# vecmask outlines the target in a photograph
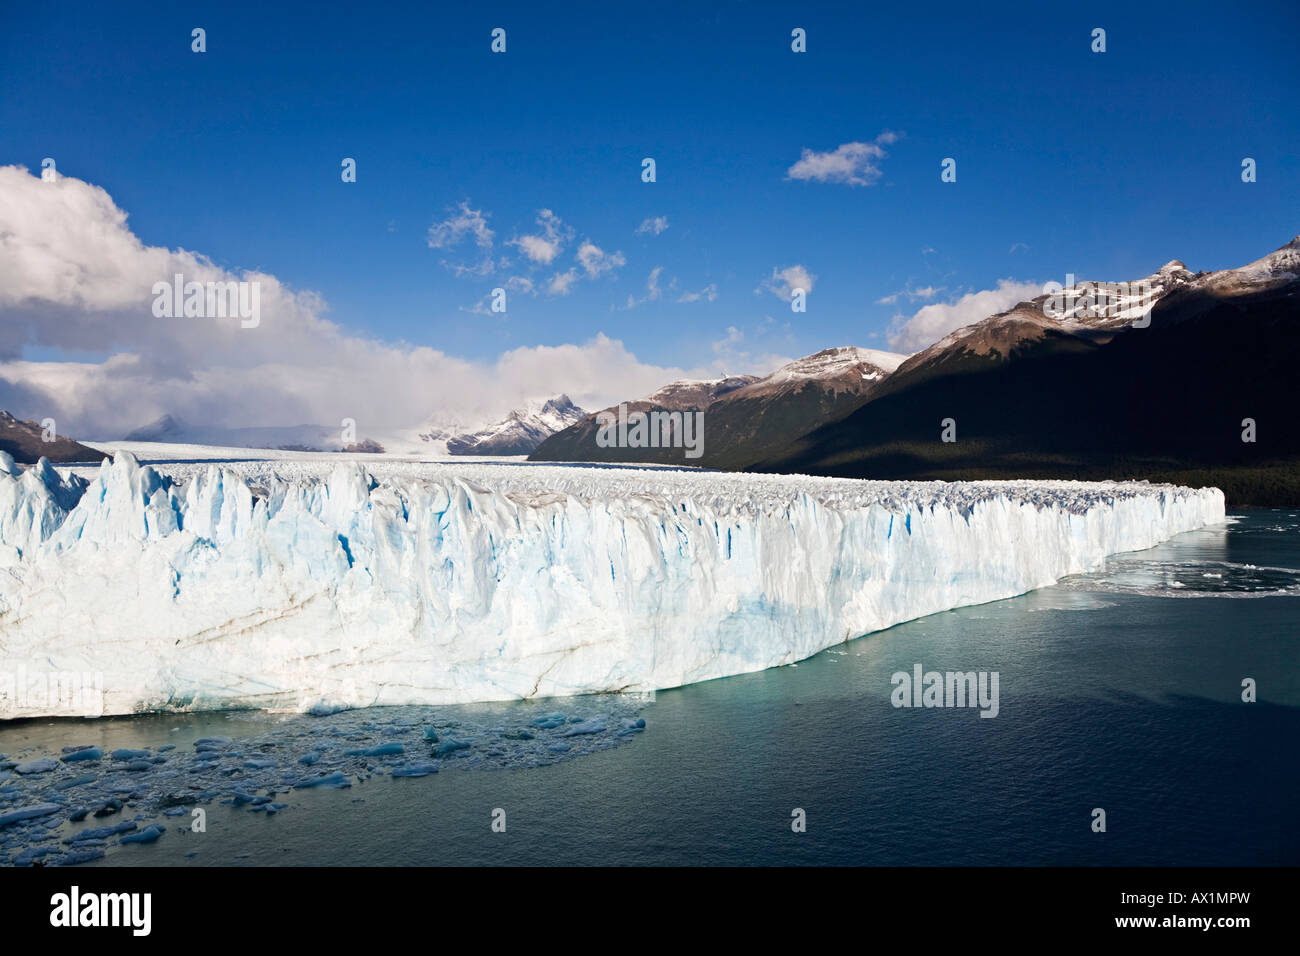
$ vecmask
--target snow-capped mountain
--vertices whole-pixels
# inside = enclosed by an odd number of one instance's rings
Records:
[[[1041,340],[1053,333],[1102,344],[1128,328],[1143,328],[1144,314],[1160,312],[1165,323],[1181,321],[1219,299],[1240,295],[1260,295],[1288,286],[1300,279],[1300,236],[1272,253],[1241,267],[1193,274],[1182,261],[1174,259],[1146,278],[1124,282],[1078,282],[1057,293],[1047,293],[955,331],[910,357],[899,370],[901,374],[890,387],[901,388],[907,373],[955,353],[1006,357],[1019,347]]]
[[[450,435],[443,439],[448,453],[454,455],[499,456],[527,455],[550,436],[565,429],[586,417],[587,412],[574,404],[566,394],[545,401],[529,403],[524,409],[513,411],[504,419],[471,432]]]
[[[594,417],[580,422],[542,443],[531,457],[535,460],[596,461],[634,461],[703,465],[707,467],[740,467],[762,456],[774,444],[782,444],[790,434],[801,434],[850,411],[894,372],[906,357],[895,353],[845,346],[825,350],[788,363],[765,377],[733,376],[714,380],[674,382],[641,399],[625,402],[628,412],[681,411],[689,410],[705,412],[703,454],[698,460],[685,462],[681,448],[603,448],[596,442],[599,424]],[[617,405],[605,411],[617,413]]]
[[[1300,501],[1300,424],[1293,417],[1295,368],[1300,365],[1300,241],[1298,237],[1272,253],[1240,267],[1194,273],[1176,259],[1142,279],[1125,283],[1082,283],[1041,296],[957,330],[903,362],[858,409],[810,433],[791,434],[785,447],[752,465],[753,469],[876,478],[1135,477],[1219,485],[1235,503],[1276,504]],[[953,431],[942,441],[940,424],[951,419]]]
[[[741,375],[702,380],[679,380],[668,384],[642,399],[628,403],[629,407],[642,406],[674,410],[706,408],[719,399],[759,380],[758,376]]]
[[[851,346],[829,348],[789,363],[728,396],[732,400],[791,393],[809,384],[827,390],[861,394],[868,391],[895,371],[908,356],[901,354]]]

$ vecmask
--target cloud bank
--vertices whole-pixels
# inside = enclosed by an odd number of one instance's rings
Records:
[[[953,302],[927,305],[908,318],[896,316],[888,338],[890,348],[896,352],[911,353],[930,346],[952,331],[1009,309],[1018,303],[1042,294],[1041,284],[1001,279],[995,289],[967,293]]]
[[[55,418],[62,434],[109,440],[169,412],[192,424],[232,427],[334,423],[353,417],[363,435],[414,426],[432,417],[470,420],[501,415],[530,398],[564,392],[586,407],[599,407],[656,389],[671,379],[708,372],[643,364],[618,341],[601,334],[581,344],[516,348],[487,363],[464,360],[431,347],[385,342],[352,332],[323,317],[327,306],[316,293],[292,289],[271,273],[227,271],[199,253],[143,244],[128,227],[127,216],[104,189],[69,176],[43,181],[20,166],[2,166],[0,176],[0,406],[28,419]],[[261,320],[256,328],[242,328],[237,318],[155,318],[153,284],[170,281],[177,273],[196,283],[246,281],[260,284]],[[493,238],[484,215],[464,202],[447,220],[429,229],[428,244],[439,249],[465,241],[488,249]],[[620,254],[607,254],[593,246],[578,257],[585,274],[599,274],[622,264]]]

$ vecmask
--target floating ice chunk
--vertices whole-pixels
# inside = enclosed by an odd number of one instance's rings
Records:
[[[44,857],[50,854],[58,852],[58,848],[53,846],[42,846],[40,847],[31,847],[21,852],[15,857],[14,862],[16,866],[30,866],[36,860]]]
[[[64,809],[60,804],[45,803],[0,813],[0,828],[11,824],[56,813]]]
[[[448,737],[441,742],[435,747],[433,752],[435,756],[441,758],[460,750],[470,749],[471,745],[469,742]]]
[[[108,816],[118,812],[124,807],[124,800],[115,797],[109,799],[93,812],[93,816],[98,818]]]
[[[53,758],[46,757],[31,760],[21,763],[14,767],[15,772],[21,775],[34,775],[47,773],[59,768],[59,762]]]
[[[321,787],[336,789],[351,787],[351,782],[347,776],[341,772],[336,772],[313,778],[303,778],[294,784],[295,789],[303,789]]]
[[[68,763],[80,761],[96,761],[102,759],[103,755],[103,751],[99,747],[89,746],[72,749],[72,751],[68,752],[61,758],[63,763]]]
[[[125,835],[118,842],[123,845],[138,843],[148,843],[156,841],[165,831],[166,828],[160,824],[154,824],[138,832]]]
[[[439,766],[439,761],[430,762],[411,762],[390,772],[393,777],[421,777],[438,772]]]
[[[619,732],[622,735],[638,733],[644,730],[646,726],[645,718],[623,718],[621,721],[621,728]]]
[[[594,719],[590,720],[582,720],[572,724],[560,735],[566,737],[604,733],[606,730],[606,725],[604,721],[600,719]]]
[[[77,844],[87,841],[104,840],[111,836],[136,830],[137,824],[133,821],[124,821],[118,824],[83,830],[66,838],[63,842],[67,844]]]

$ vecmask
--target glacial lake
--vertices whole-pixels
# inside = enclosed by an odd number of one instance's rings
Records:
[[[651,699],[585,698],[459,708],[387,708],[316,717],[243,713],[20,721],[0,727],[0,750],[12,761],[62,755],[63,747],[97,745],[106,755],[75,770],[92,780],[64,789],[10,772],[0,783],[0,813],[47,799],[77,808],[117,795],[121,809],[73,823],[53,813],[39,830],[50,863],[69,853],[75,833],[133,822],[167,827],[152,843],[119,845],[120,833],[82,841],[105,854],[87,865],[770,864],[1295,865],[1300,859],[1295,793],[1300,792],[1300,517],[1286,509],[1235,513],[1227,526],[1184,534],[1152,550],[1113,557],[1102,569],[1020,597],[934,615],[845,643],[792,666],[660,692]],[[893,674],[923,671],[998,673],[998,716],[982,719],[979,707],[895,708]],[[259,803],[229,796],[245,780],[326,778],[330,763],[347,768],[346,785],[240,790]],[[203,804],[182,800],[189,773],[215,781],[222,794]],[[27,845],[0,829],[0,864],[15,864]],[[140,750],[156,764],[133,771],[112,750]],[[196,741],[214,737],[212,766],[195,767]],[[391,770],[434,762],[438,772],[394,778]],[[204,808],[206,832],[188,831],[194,805]],[[1242,702],[1246,678],[1255,681],[1257,701]],[[1105,810],[1106,832],[1093,832],[1094,810]],[[402,754],[382,751],[391,739],[403,740]]]

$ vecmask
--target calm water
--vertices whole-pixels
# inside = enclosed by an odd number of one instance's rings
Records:
[[[1286,510],[1240,515],[1228,529],[1190,533],[1154,550],[1113,559],[1103,571],[1014,599],[940,614],[838,646],[800,665],[664,692],[638,709],[648,727],[611,746],[545,766],[443,771],[417,780],[375,776],[346,790],[294,790],[276,798],[289,806],[275,816],[211,803],[206,834],[181,832],[186,819],[167,819],[168,832],[154,845],[113,847],[98,865],[619,863],[1046,864],[1300,864],[1295,795],[1300,785],[1300,519]],[[919,663],[929,670],[998,671],[1000,712],[984,720],[976,709],[894,709],[890,675]],[[100,720],[94,743],[152,748],[183,735],[272,733],[275,720],[251,714]],[[84,722],[40,720],[0,730],[0,752],[87,742]],[[1258,683],[1259,703],[1242,703],[1240,682],[1250,676]],[[1107,812],[1107,833],[1091,832],[1092,809]],[[806,811],[807,832],[791,832],[792,809]],[[491,831],[493,808],[506,812],[506,833]]]

